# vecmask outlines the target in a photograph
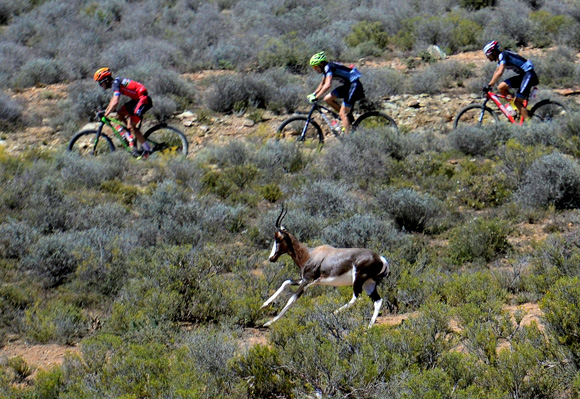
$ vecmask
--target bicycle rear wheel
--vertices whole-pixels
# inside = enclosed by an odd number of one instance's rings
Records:
[[[324,136],[321,128],[318,123],[311,119],[310,120],[305,116],[294,116],[284,121],[277,129],[276,134],[278,138],[295,137],[297,141],[303,142],[307,144],[317,142],[321,145],[324,141]]]
[[[565,117],[569,114],[567,107],[562,103],[558,101],[554,100],[543,100],[534,105],[530,112],[531,120],[536,123],[543,122],[545,123],[548,122],[556,121]]]
[[[149,129],[144,135],[144,137],[151,147],[153,153],[159,153],[169,155],[181,155],[186,156],[188,152],[188,141],[184,134],[176,128],[163,124],[159,124]]]
[[[453,128],[474,126],[479,125],[499,122],[499,119],[496,113],[491,109],[480,104],[472,104],[463,108],[458,114],[453,124]]]
[[[67,148],[69,152],[73,152],[83,156],[94,156],[106,154],[115,151],[115,147],[111,139],[106,135],[102,133],[99,136],[97,130],[85,130],[76,133],[70,141]],[[98,141],[96,140],[98,135]]]
[[[391,128],[398,133],[397,125],[395,121],[390,116],[385,113],[378,111],[370,111],[361,115],[352,125],[355,130],[362,129],[378,129]]]

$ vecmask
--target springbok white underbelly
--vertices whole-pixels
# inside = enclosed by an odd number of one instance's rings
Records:
[[[316,284],[322,285],[335,286],[351,286],[353,283],[354,269],[352,269],[347,272],[341,275],[337,276],[321,278],[318,279]]]

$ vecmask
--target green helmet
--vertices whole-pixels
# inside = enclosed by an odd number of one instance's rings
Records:
[[[327,58],[323,50],[320,52],[315,54],[311,57],[310,61],[310,65],[313,66],[317,66],[321,64],[322,62],[326,62],[327,60]]]

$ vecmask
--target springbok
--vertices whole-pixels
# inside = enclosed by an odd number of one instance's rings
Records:
[[[328,245],[324,245],[311,249],[302,243],[286,230],[281,223],[287,211],[282,205],[282,210],[276,221],[276,232],[274,236],[274,243],[269,258],[269,262],[276,262],[281,255],[288,254],[300,269],[301,275],[301,280],[286,280],[276,292],[263,304],[261,308],[268,306],[290,285],[298,285],[296,292],[292,295],[283,309],[275,318],[263,325],[269,326],[283,316],[308,287],[315,285],[344,286],[353,286],[353,298],[336,311],[340,311],[352,305],[364,290],[374,302],[374,312],[369,325],[369,329],[375,322],[382,304],[382,299],[378,293],[376,288],[379,281],[390,273],[389,263],[386,258],[370,250],[362,248],[335,248]]]

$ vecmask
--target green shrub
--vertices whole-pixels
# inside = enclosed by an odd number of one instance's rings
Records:
[[[0,124],[5,128],[14,128],[13,124],[17,124],[23,122],[23,107],[15,100],[14,100],[3,93],[0,93]]]
[[[573,17],[568,15],[554,15],[546,10],[540,10],[538,11],[533,11],[530,15],[530,20],[537,25],[537,37],[535,37],[535,45],[539,47],[546,47],[551,45],[555,41],[557,41],[563,32],[570,29],[575,29],[575,25]]]
[[[258,188],[258,190],[263,198],[272,203],[274,203],[282,199],[284,193],[281,189],[278,184],[274,183],[270,183],[265,185]]]
[[[384,50],[388,44],[388,36],[383,27],[381,22],[377,21],[373,22],[367,21],[360,21],[353,25],[350,34],[345,39],[346,44],[352,47],[356,47],[365,44],[369,43],[381,50]]]
[[[395,222],[401,229],[411,232],[423,232],[442,211],[442,205],[437,199],[427,194],[422,194],[412,189],[402,189],[396,191],[390,190],[386,190],[379,193],[377,199],[382,208],[393,218]]]
[[[17,222],[13,220],[9,220],[7,223],[0,224],[0,257],[11,259],[19,259],[23,258],[33,244],[38,238],[38,233],[32,228],[25,223],[21,222]]]
[[[55,287],[64,283],[69,279],[76,269],[78,259],[75,253],[75,243],[70,234],[58,234],[54,235],[42,236],[21,261],[23,266],[26,270],[31,270],[43,279],[43,284],[48,288]]]
[[[262,345],[255,345],[242,357],[236,360],[234,365],[234,369],[239,378],[241,378],[250,397],[271,397],[273,396],[286,397],[291,397],[292,381],[283,368],[279,367],[281,361],[277,349]]]
[[[449,256],[456,264],[461,264],[478,260],[482,260],[487,262],[497,258],[497,256],[506,252],[510,247],[507,237],[511,231],[511,227],[501,220],[476,218],[464,225],[456,228],[451,232],[449,240]]]
[[[34,367],[27,364],[27,363],[21,356],[17,356],[8,359],[7,365],[13,370],[14,374],[14,383],[20,384],[24,382],[34,371]]]
[[[576,277],[563,277],[554,284],[541,302],[540,307],[544,312],[544,316],[561,344],[565,345],[572,352],[574,362],[577,367],[580,363],[580,335],[578,331],[578,326],[580,326],[580,280]]]
[[[524,145],[518,140],[514,139],[510,139],[502,146],[497,149],[499,158],[502,162],[501,166],[507,177],[510,184],[514,188],[521,184],[526,172],[535,160],[546,154],[547,149],[540,145]]]
[[[386,222],[371,214],[357,214],[349,218],[346,218],[335,224],[331,224],[322,231],[322,240],[326,243],[337,247],[356,248],[370,248],[390,251],[399,248],[409,241],[408,237],[400,233],[394,228],[390,222]]]
[[[26,333],[29,338],[40,343],[56,342],[66,344],[70,344],[74,343],[88,331],[88,322],[87,318],[77,306],[67,304],[61,301],[57,301],[46,304],[37,303],[34,307],[27,310],[25,319]]]
[[[552,205],[559,209],[568,209],[580,206],[580,167],[574,159],[565,156],[558,152],[544,156],[536,160],[525,173],[523,181],[516,195],[516,200],[528,206],[545,207]]]
[[[69,71],[61,59],[36,58],[28,62],[20,69],[16,78],[15,85],[23,88],[33,86],[40,84],[52,84],[65,82],[70,79]]]
[[[495,6],[496,4],[496,0],[460,0],[459,2],[460,6],[469,10],[478,10],[482,8]]]

